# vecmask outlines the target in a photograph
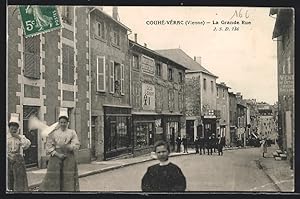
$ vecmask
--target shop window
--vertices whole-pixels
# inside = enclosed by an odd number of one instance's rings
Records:
[[[110,123],[109,121],[110,127],[110,135],[107,140],[109,144],[108,145],[108,149],[109,151],[113,150],[118,149],[129,147],[130,143],[130,136],[128,130],[127,124],[128,124],[126,116],[114,116],[110,117]]]
[[[39,36],[35,36],[35,37],[24,38],[24,76],[34,79],[40,79],[40,38]]]
[[[150,146],[154,144],[154,136],[153,127],[153,123],[148,123],[144,122],[146,123],[136,123],[135,126],[136,138],[135,147],[139,148],[144,147]]]

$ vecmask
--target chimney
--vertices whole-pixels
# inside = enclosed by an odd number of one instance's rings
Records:
[[[194,61],[195,61],[201,65],[201,57],[199,56],[194,56]]]
[[[134,40],[137,44],[137,33],[135,33],[134,36]]]
[[[113,6],[112,12],[112,16],[114,19],[119,21],[118,18],[119,17],[118,14],[118,7],[117,6]]]
[[[144,42],[144,47],[148,48],[147,47],[147,44],[145,43]]]

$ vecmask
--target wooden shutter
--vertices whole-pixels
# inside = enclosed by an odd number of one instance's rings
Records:
[[[40,41],[39,36],[35,36],[35,37],[24,38],[24,76],[29,77],[27,78],[39,79],[40,77]]]
[[[125,77],[124,68],[124,64],[121,64],[121,94],[124,95],[124,75]]]
[[[75,71],[74,60],[74,49],[72,47],[68,47],[69,51],[69,82],[67,83],[74,84],[74,75]]]
[[[102,57],[97,57],[97,91],[100,91],[105,92],[105,85],[106,87],[105,82],[105,58],[104,56]]]
[[[114,61],[111,61],[110,64],[110,93],[114,93],[114,87],[115,89],[114,82]]]

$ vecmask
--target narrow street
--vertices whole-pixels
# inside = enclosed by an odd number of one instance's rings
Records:
[[[194,154],[186,156],[172,157],[171,161],[178,165],[182,170],[187,180],[187,191],[249,191],[253,192],[268,191],[273,192],[277,191],[276,188],[260,168],[256,160],[258,160],[260,153],[259,148],[253,148],[249,149],[245,149],[225,151],[223,156],[218,156],[216,153],[211,156],[203,155],[202,156]],[[152,161],[135,165],[95,175],[82,178],[80,178],[80,191],[141,191],[140,187],[141,179],[146,171],[147,167],[156,163],[156,161]]]

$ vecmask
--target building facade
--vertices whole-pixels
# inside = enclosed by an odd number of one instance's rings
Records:
[[[163,139],[170,143],[171,151],[175,150],[175,141],[178,135],[182,136],[185,135],[185,98],[185,67],[144,46],[138,44],[137,39],[134,41],[129,40],[130,51],[131,73],[132,114],[133,118],[133,131],[134,154],[137,155],[149,152],[153,150],[153,145],[155,141]]]
[[[217,132],[221,137],[225,137],[225,141],[226,145],[229,145],[231,140],[230,129],[230,119],[229,102],[230,104],[228,89],[231,89],[223,82],[216,84],[216,105],[217,103],[216,109],[220,111],[220,118],[218,123]]]
[[[132,122],[130,100],[130,87],[129,50],[129,42],[127,33],[131,30],[118,20],[118,14],[115,7],[113,11],[113,17],[108,15],[100,9],[96,8],[90,11],[90,52],[91,96],[91,152],[92,158],[99,160],[106,160],[124,154],[131,154],[133,145],[132,138]]]
[[[38,35],[33,37],[25,38],[22,30],[20,13],[17,6],[8,6],[8,52],[7,103],[7,113],[9,118],[10,113],[18,113],[20,117],[20,133],[25,135],[30,139],[32,144],[28,150],[24,151],[26,166],[32,166],[45,167],[47,158],[45,150],[45,143],[39,134],[38,130],[29,131],[28,126],[28,122],[29,116],[34,115],[49,125],[57,121],[60,108],[67,108],[70,120],[69,126],[77,132],[81,145],[78,155],[79,162],[88,162],[90,153],[88,124],[89,114],[88,105],[89,101],[86,92],[88,89],[88,80],[87,82],[88,71],[86,67],[88,62],[88,57],[84,56],[88,51],[86,29],[88,27],[87,18],[88,9],[84,8],[63,6],[57,8],[62,20],[62,27],[61,29]]]
[[[276,15],[276,20],[274,28],[273,33],[272,39],[276,39],[277,43],[277,57],[278,91],[278,131],[279,135],[278,144],[282,150],[287,151],[289,159],[291,160],[291,167],[293,167],[294,147],[295,128],[294,127],[295,113],[294,102],[295,104],[294,95],[295,94],[294,87],[294,76],[295,72],[294,59],[295,53],[294,55],[295,27],[295,16],[293,8],[282,8],[280,9],[271,9],[270,14],[272,15]]]
[[[200,57],[194,57],[194,59],[187,55],[183,50],[179,49],[169,49],[165,50],[156,51],[167,57],[188,68],[186,72],[186,87],[187,91],[185,96],[186,100],[187,113],[186,122],[187,135],[191,144],[195,140],[196,136],[202,137],[211,135],[212,133],[216,134],[217,125],[217,121],[219,117],[219,111],[216,110],[216,81],[217,77],[202,66]]]
[[[229,92],[228,94],[229,98],[229,111],[230,135],[230,140],[229,145],[232,146],[236,146],[237,142],[237,128],[238,124],[237,113],[237,103],[236,96],[233,92]]]
[[[258,106],[258,111],[259,115],[258,120],[258,129],[259,137],[262,138],[266,138],[274,141],[277,139],[277,135],[275,123],[273,113],[272,106],[268,105],[270,104],[263,103],[259,103]]]

